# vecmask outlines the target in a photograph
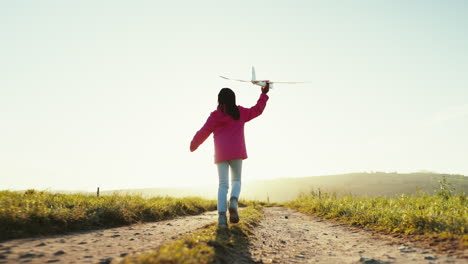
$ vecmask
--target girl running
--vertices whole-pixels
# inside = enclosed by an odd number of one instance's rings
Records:
[[[255,106],[248,108],[236,105],[235,94],[230,88],[222,88],[218,95],[218,109],[212,112],[203,126],[195,135],[190,144],[190,151],[194,151],[213,133],[214,137],[215,155],[215,162],[217,166],[219,178],[218,197],[217,210],[218,208],[218,225],[221,227],[227,227],[227,218],[226,213],[228,205],[227,202],[227,196],[229,188],[229,168],[231,172],[231,192],[229,204],[229,219],[231,223],[239,223],[238,205],[238,201],[241,189],[241,180],[242,162],[247,156],[244,133],[244,124],[249,121],[261,115],[269,98],[267,94],[269,91],[269,82],[266,86],[261,88],[262,92]]]

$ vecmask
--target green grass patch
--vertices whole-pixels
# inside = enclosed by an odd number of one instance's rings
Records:
[[[194,197],[184,198],[156,197],[147,199],[133,195],[114,195],[97,197],[89,195],[77,194],[57,194],[40,191],[29,190],[24,192],[0,191],[0,240],[37,235],[54,234],[69,231],[77,231],[125,225],[141,222],[167,220],[178,216],[198,214],[216,209],[216,201],[203,199]]]
[[[312,192],[310,195],[302,195],[295,200],[286,204],[286,206],[300,211],[306,213],[318,215],[323,217],[337,219],[355,225],[362,226],[394,233],[401,233],[442,238],[460,239],[463,246],[468,246],[468,200],[466,195],[434,195],[420,194],[412,196],[403,195],[397,198],[385,198],[381,197],[371,198],[358,198],[350,196],[338,197],[328,194],[320,194]]]
[[[121,264],[174,263],[198,264],[211,263],[230,263],[234,260],[238,263],[248,262],[249,255],[248,250],[249,240],[255,226],[261,219],[262,215],[261,211],[262,207],[259,203],[249,202],[249,206],[240,212],[241,221],[237,224],[233,224],[226,228],[219,228],[216,223],[209,225],[205,228],[194,233],[185,236],[180,239],[165,245],[150,253],[127,257],[122,260]]]

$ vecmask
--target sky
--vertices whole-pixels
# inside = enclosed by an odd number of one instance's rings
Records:
[[[235,91],[238,105],[252,107],[260,94],[259,86],[220,79],[219,75],[240,79],[251,79],[251,67],[255,66],[257,78],[275,81],[304,81],[304,84],[274,85],[264,114],[246,124],[245,132],[249,158],[243,162],[243,181],[377,171],[405,173],[423,171],[468,175],[468,15],[468,3],[464,1],[383,1],[379,0],[345,1],[174,1],[50,1],[19,1],[0,1],[0,189],[93,190],[99,186],[103,190],[135,188],[182,187],[217,184],[218,178],[213,158],[213,140],[211,136],[195,153],[188,150],[191,139],[217,105],[217,94],[222,87],[229,87]]]

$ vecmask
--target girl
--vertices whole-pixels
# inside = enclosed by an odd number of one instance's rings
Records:
[[[227,209],[227,195],[229,187],[229,167],[231,171],[231,192],[229,206],[229,219],[231,223],[239,223],[238,203],[241,187],[241,180],[242,160],[247,158],[246,148],[244,134],[244,124],[262,113],[269,98],[267,94],[269,91],[269,82],[266,86],[261,88],[262,92],[255,106],[248,108],[236,105],[235,94],[231,89],[227,88],[221,89],[218,95],[218,109],[212,112],[203,126],[195,135],[190,144],[190,151],[195,151],[209,136],[212,132],[214,134],[215,156],[215,160],[218,170],[219,180],[217,209],[219,215],[217,224],[221,227],[227,227],[227,221],[226,213]]]

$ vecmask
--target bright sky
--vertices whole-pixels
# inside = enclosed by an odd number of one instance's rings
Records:
[[[26,1],[1,1],[0,10],[0,189],[94,190],[98,186],[105,189],[187,186],[217,183],[217,172],[213,160],[213,140],[211,136],[194,154],[189,152],[189,142],[217,105],[217,93],[223,87],[230,87],[236,92],[238,104],[248,107],[255,103],[260,93],[259,86],[223,80],[218,75],[249,80],[251,66],[255,66],[258,78],[282,81],[308,81],[300,85],[278,85],[270,93],[270,100],[263,115],[246,125],[246,136],[249,158],[244,163],[243,180],[310,176],[363,171],[413,172],[423,170],[468,175],[468,5],[466,1],[329,1],[170,1],[33,1]]]

